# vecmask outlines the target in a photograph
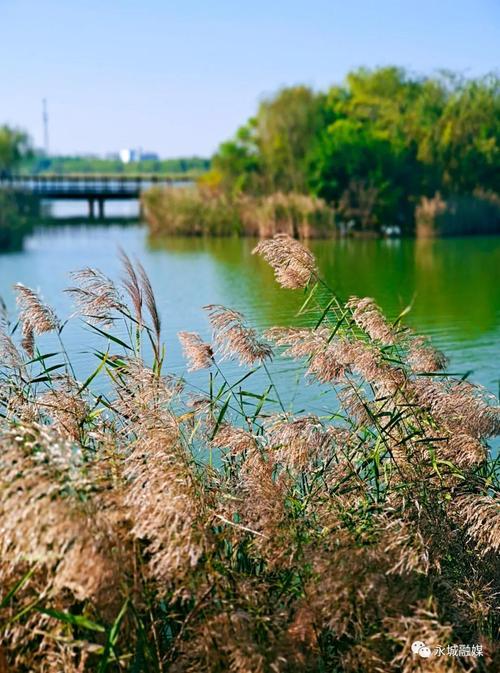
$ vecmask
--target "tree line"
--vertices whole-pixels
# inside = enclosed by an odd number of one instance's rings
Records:
[[[47,173],[114,173],[118,174],[155,173],[201,173],[207,171],[210,167],[210,159],[195,156],[165,159],[147,159],[125,163],[117,158],[109,159],[89,156],[48,156],[39,155],[28,159],[24,162],[22,168],[28,172],[40,174]]]
[[[470,80],[448,71],[429,77],[419,77],[399,67],[386,67],[373,70],[362,68],[348,74],[344,83],[320,93],[306,86],[286,87],[261,102],[255,115],[240,128],[232,139],[222,143],[213,159],[213,168],[203,181],[228,193],[262,195],[279,191],[306,193],[322,198],[334,206],[341,217],[355,221],[363,228],[375,228],[381,224],[399,224],[403,229],[412,225],[415,209],[423,197],[430,198],[438,193],[444,198],[481,192],[498,195],[500,170],[500,81],[496,74]]]
[[[91,156],[70,155],[66,156],[48,156],[43,152],[34,148],[31,138],[24,130],[5,125],[0,125],[0,175],[5,175],[15,170],[32,174],[57,173],[188,173],[201,173],[207,171],[211,164],[210,159],[196,156],[164,159],[151,159],[124,163],[118,158],[109,159]]]

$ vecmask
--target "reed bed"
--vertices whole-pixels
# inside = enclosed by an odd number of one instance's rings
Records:
[[[95,354],[99,366],[84,381],[76,380],[63,344],[66,323],[30,288],[16,286],[20,314],[12,323],[3,311],[0,335],[0,671],[27,672],[141,671],[187,673],[385,672],[498,670],[500,512],[497,462],[491,458],[487,439],[500,432],[499,403],[478,386],[447,373],[445,357],[403,325],[401,318],[389,323],[371,299],[340,299],[326,286],[308,249],[285,234],[260,242],[255,250],[273,267],[278,284],[304,294],[303,311],[315,314],[314,328],[277,327],[259,335],[239,312],[223,306],[206,307],[213,334],[208,342],[192,331],[179,334],[189,369],[208,373],[205,391],[163,371],[167,362],[153,289],[143,268],[123,255],[124,281],[116,283],[94,268],[75,273],[70,291],[84,323],[103,339]],[[320,417],[285,406],[267,363],[284,358],[300,362],[304,382],[315,379],[328,387],[330,412]],[[434,649],[460,643],[481,647],[481,656],[434,655]],[[270,385],[261,396],[246,392],[247,380],[259,370],[270,373]],[[59,354],[40,351],[45,332],[54,332],[62,342]],[[243,367],[237,380],[228,380],[222,361],[232,357]],[[425,660],[410,647],[418,640],[433,650]],[[98,381],[109,376],[113,392],[104,394]]]
[[[303,239],[333,237],[337,232],[335,226],[334,211],[322,199],[297,193],[277,193],[261,197],[245,195],[232,196],[202,187],[178,188],[156,188],[149,189],[142,197],[145,218],[153,235],[218,236],[249,236],[268,238],[280,233]]]
[[[438,192],[433,198],[422,197],[415,210],[416,232],[418,237],[453,236],[459,236],[476,234],[491,235],[497,235],[500,231],[500,198],[494,193],[476,189],[473,195],[453,195],[444,200]]]

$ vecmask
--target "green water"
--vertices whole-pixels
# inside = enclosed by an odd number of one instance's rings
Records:
[[[15,303],[11,287],[17,281],[38,289],[63,318],[72,313],[68,298],[60,291],[69,284],[68,272],[88,265],[100,268],[112,277],[120,277],[117,250],[119,246],[142,261],[152,280],[162,315],[168,355],[168,370],[184,373],[184,365],[176,337],[178,330],[196,330],[208,337],[208,324],[201,306],[210,303],[220,303],[240,310],[258,327],[294,322],[294,316],[303,299],[301,293],[282,290],[276,286],[271,271],[262,260],[250,254],[255,241],[231,239],[174,239],[150,242],[144,226],[89,226],[67,225],[37,229],[25,239],[22,252],[0,252],[0,293],[12,309]],[[472,370],[471,380],[480,382],[493,392],[498,393],[500,374],[499,356],[500,352],[500,237],[430,240],[350,240],[314,242],[310,245],[328,282],[344,297],[352,294],[373,296],[391,318],[411,303],[412,309],[406,320],[416,330],[431,337],[434,343],[450,356],[450,370],[464,373]],[[80,325],[67,329],[66,340],[82,376],[95,364],[88,348],[90,338]]]

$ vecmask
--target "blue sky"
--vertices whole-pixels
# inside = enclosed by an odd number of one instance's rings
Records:
[[[286,84],[305,83],[319,89],[340,81],[354,67],[399,64],[424,75],[443,67],[476,76],[500,68],[500,0],[266,0],[234,1],[224,0],[72,0],[0,0],[0,123],[8,122],[28,129],[38,145],[42,143],[41,100],[46,96],[49,105],[51,150],[55,153],[87,152],[106,153],[130,146],[158,151],[162,156],[208,155],[254,112],[260,98]]]

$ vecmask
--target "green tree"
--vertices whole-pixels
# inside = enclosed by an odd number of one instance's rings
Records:
[[[220,182],[223,188],[231,193],[247,192],[254,193],[260,192],[262,188],[262,172],[261,159],[256,141],[255,129],[257,121],[253,118],[238,130],[234,138],[221,144],[212,162],[214,171],[218,173]]]
[[[442,186],[445,191],[453,193],[466,193],[481,188],[498,192],[500,188],[500,79],[494,75],[480,80],[460,81],[451,92],[435,128],[436,159],[442,172]]]
[[[364,227],[370,227],[378,223],[382,224],[392,217],[398,203],[402,197],[402,188],[396,185],[396,177],[401,170],[401,158],[389,140],[372,127],[365,125],[356,119],[338,119],[326,129],[310,158],[310,174],[309,185],[314,193],[330,202],[334,203],[347,219],[359,220]]]
[[[315,94],[309,87],[297,86],[280,90],[275,97],[263,101],[259,108],[256,120],[256,141],[262,160],[262,168],[266,185],[268,191],[305,191],[307,183],[307,159],[310,148],[315,142],[326,122],[325,115],[324,95]]]
[[[316,94],[309,88],[301,86],[282,89],[273,97],[262,101],[255,117],[237,131],[235,138],[221,145],[213,160],[214,168],[222,173],[222,185],[229,185],[232,190],[270,193],[276,191],[306,191],[307,181],[307,157],[311,146],[316,140],[325,124],[325,113],[324,96]]]
[[[9,171],[18,166],[22,159],[28,155],[31,151],[31,143],[29,137],[24,131],[4,125],[0,126],[0,172]]]
[[[500,87],[498,77],[493,75],[480,79],[468,79],[444,72],[432,77],[419,77],[399,67],[385,67],[372,70],[362,68],[349,73],[344,84],[334,86],[324,95],[301,85],[283,89],[261,103],[254,119],[242,127],[234,139],[222,144],[214,159],[224,189],[254,193],[291,192],[310,192],[326,199],[347,217],[357,220],[366,228],[396,223],[412,228],[415,208],[423,196],[432,197],[439,191],[446,197],[473,194],[478,189],[496,194],[500,192]]]

